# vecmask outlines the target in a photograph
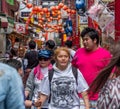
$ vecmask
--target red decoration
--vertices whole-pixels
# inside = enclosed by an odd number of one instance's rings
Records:
[[[26,6],[28,8],[32,8],[32,4],[31,3],[27,3]]]

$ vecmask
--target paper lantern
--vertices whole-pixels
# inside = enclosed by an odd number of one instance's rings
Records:
[[[43,12],[47,13],[48,12],[48,8],[43,8]]]
[[[71,14],[76,14],[76,11],[75,10],[71,10]]]
[[[68,8],[65,4],[63,7],[63,10],[67,10]]]
[[[59,5],[59,9],[63,7],[65,5],[63,3],[59,3],[58,7]]]
[[[27,3],[26,6],[28,8],[32,8],[32,4],[31,3]]]

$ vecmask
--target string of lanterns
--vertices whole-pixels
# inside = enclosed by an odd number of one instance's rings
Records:
[[[37,16],[38,24],[38,25],[41,29],[42,27],[44,31],[47,32],[54,32],[52,31],[56,32],[63,31],[62,29],[63,25],[62,22],[58,22],[62,19],[62,15],[61,10],[62,10],[66,11],[68,15],[75,14],[76,14],[76,10],[72,9],[71,10],[68,6],[61,2],[62,3],[60,3],[56,6],[51,6],[49,10],[49,8],[42,8],[38,6],[34,6],[30,3],[28,3],[28,0],[26,0],[26,7],[30,9],[31,7],[32,9],[32,10],[30,14],[29,15],[28,19],[26,21],[26,30],[27,30],[31,21],[31,18],[35,15]],[[50,24],[50,22],[54,21],[55,19],[57,22],[57,24],[55,25]],[[52,29],[49,29],[50,28]]]

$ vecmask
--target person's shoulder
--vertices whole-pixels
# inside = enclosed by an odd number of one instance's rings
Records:
[[[104,54],[108,55],[111,55],[110,51],[104,48],[100,47],[99,46],[99,51],[103,53],[102,54],[106,55]]]
[[[78,54],[85,51],[85,48],[84,47],[82,48],[77,49],[75,53]]]
[[[86,49],[83,47],[84,48],[80,48],[75,51],[77,52],[82,51]]]
[[[1,63],[0,64],[0,71],[4,73],[4,76],[11,77],[17,77],[18,75],[17,71],[12,67],[11,67],[8,65]]]
[[[108,52],[110,51],[102,47],[99,47],[99,50],[107,52]]]

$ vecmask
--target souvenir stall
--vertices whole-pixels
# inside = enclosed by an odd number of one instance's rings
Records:
[[[89,15],[87,16],[91,18],[92,22],[94,28],[97,29],[98,33],[99,31],[101,42],[101,46],[106,47],[104,48],[109,49],[111,45],[115,42],[115,13],[113,9],[111,11],[109,4],[108,6],[109,2],[103,2],[102,0],[98,0],[87,10],[86,14]]]

